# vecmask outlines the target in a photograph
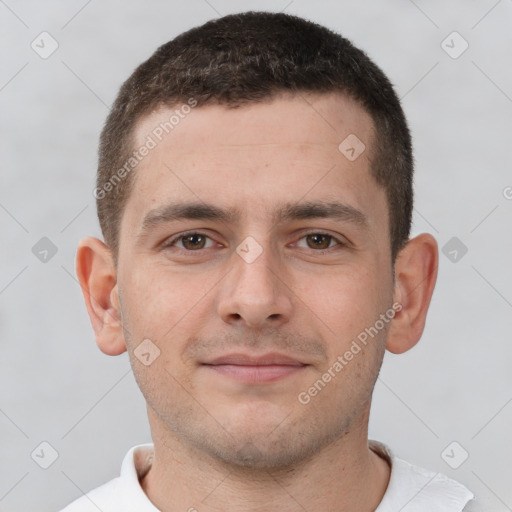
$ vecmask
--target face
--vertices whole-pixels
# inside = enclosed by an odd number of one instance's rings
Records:
[[[353,101],[339,95],[281,96],[270,102],[231,109],[221,106],[197,107],[181,119],[138,165],[121,224],[117,283],[125,339],[136,379],[147,401],[152,429],[162,429],[192,448],[226,462],[255,467],[280,467],[299,462],[347,433],[365,428],[372,390],[382,361],[393,295],[387,204],[384,190],[376,184],[369,171],[373,132],[371,118]],[[175,109],[161,109],[144,118],[137,126],[134,145],[139,148],[162,122],[168,121]],[[145,365],[136,357],[138,345],[149,338],[149,354]],[[362,145],[338,146],[352,133],[366,148],[355,160]]]

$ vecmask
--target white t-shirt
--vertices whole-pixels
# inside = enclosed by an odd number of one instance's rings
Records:
[[[370,441],[371,449],[389,462],[391,466],[391,472],[389,484],[381,502],[374,512],[465,512],[476,511],[473,495],[466,487],[442,474],[430,471],[413,465],[393,455],[387,447],[381,443]],[[153,455],[153,444],[149,443],[135,446],[128,451],[122,463],[120,476],[80,497],[65,508],[61,512],[132,512],[159,512],[144,492],[139,481],[150,469]]]

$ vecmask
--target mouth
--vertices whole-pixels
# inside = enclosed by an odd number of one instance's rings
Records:
[[[258,356],[251,356],[244,354],[231,354],[219,357],[203,364],[204,367],[209,370],[228,378],[234,379],[238,381],[251,384],[268,383],[283,379],[304,370],[309,365],[291,357],[281,354],[271,353]]]

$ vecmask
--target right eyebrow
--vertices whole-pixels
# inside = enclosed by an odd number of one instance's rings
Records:
[[[173,203],[152,210],[145,216],[138,237],[142,237],[152,229],[162,224],[174,221],[189,219],[194,220],[212,220],[227,223],[232,223],[237,221],[241,215],[241,211],[234,209],[223,209],[213,205],[204,203]]]

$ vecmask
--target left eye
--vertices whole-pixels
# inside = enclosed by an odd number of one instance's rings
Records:
[[[301,238],[300,240],[306,240],[307,248],[324,250],[333,247],[333,246],[342,244],[342,242],[331,235],[324,233],[309,233]]]

